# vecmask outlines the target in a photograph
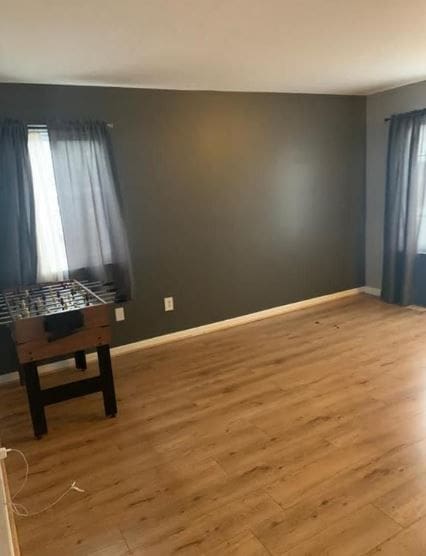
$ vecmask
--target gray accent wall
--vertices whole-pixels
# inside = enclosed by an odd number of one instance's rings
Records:
[[[85,87],[0,84],[0,117],[16,117],[31,123],[43,123],[52,118],[98,118],[114,123],[112,134],[122,187],[126,220],[134,266],[136,288],[133,301],[126,306],[126,321],[115,325],[115,344],[122,344],[237,316],[296,301],[364,285],[365,98],[349,96],[245,93],[189,92]],[[0,349],[1,368],[5,370],[14,366],[9,344],[3,333]],[[165,313],[163,307],[164,296],[175,296],[175,311]]]
[[[386,160],[388,124],[383,120],[393,114],[405,112],[426,107],[426,81],[419,83],[402,87],[367,97],[367,144],[366,167],[366,285],[375,288],[381,289],[383,246],[383,236],[385,197]]]

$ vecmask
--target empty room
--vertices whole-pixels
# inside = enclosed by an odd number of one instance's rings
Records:
[[[3,0],[0,19],[0,556],[303,556],[426,556],[426,5],[424,0],[143,0],[101,1]]]

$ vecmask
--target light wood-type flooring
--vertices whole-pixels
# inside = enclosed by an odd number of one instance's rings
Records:
[[[117,419],[104,419],[99,394],[48,407],[49,435],[39,441],[33,440],[24,391],[17,383],[0,386],[0,436],[4,445],[25,451],[31,467],[29,483],[19,500],[35,512],[63,492],[74,479],[86,493],[71,492],[55,509],[34,518],[16,518],[23,556],[130,556],[204,555],[227,556],[371,555],[426,555],[426,312],[388,305],[367,295],[359,295],[235,328],[113,358],[119,407]],[[23,477],[23,464],[15,454],[6,459],[12,492]],[[46,385],[80,376],[77,371],[67,370],[42,377]]]

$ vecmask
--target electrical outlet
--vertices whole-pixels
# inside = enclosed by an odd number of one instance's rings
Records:
[[[125,319],[124,307],[119,307],[115,308],[115,319],[117,322],[122,321],[126,320]]]
[[[172,297],[165,297],[164,300],[164,309],[166,312],[175,310],[174,309],[174,298]]]

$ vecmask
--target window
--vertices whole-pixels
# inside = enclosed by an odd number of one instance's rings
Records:
[[[62,280],[68,278],[68,267],[63,230],[59,206],[48,132],[44,127],[31,128],[28,131],[28,144],[32,175],[34,196],[38,262],[37,279],[40,282]]]
[[[35,210],[35,224],[31,231],[34,235],[37,253],[37,282],[54,282],[72,278],[113,282],[120,296],[129,299],[131,291],[130,264],[127,237],[118,196],[118,182],[112,158],[112,147],[106,122],[89,121],[55,121],[46,126],[28,125],[28,146]]]
[[[426,199],[422,198],[418,200],[417,216],[419,223],[418,227],[417,252],[424,254],[426,253]],[[417,179],[424,180],[426,176],[426,126],[423,125],[420,130],[418,158]],[[416,190],[420,192],[425,190],[425,187],[417,187]]]

